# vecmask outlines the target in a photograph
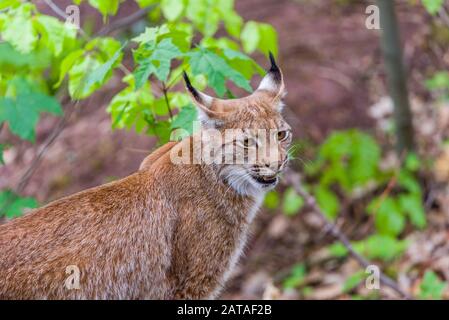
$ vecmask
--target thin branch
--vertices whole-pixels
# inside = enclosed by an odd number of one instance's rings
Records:
[[[165,83],[166,82],[162,82],[162,89],[166,105],[169,113],[170,119],[174,118],[173,117],[172,109],[171,108],[168,97],[168,90]]]
[[[43,145],[37,154],[33,159],[30,165],[26,171],[22,176],[18,184],[16,191],[19,195],[23,192],[30,179],[34,173],[41,162],[43,156],[63,130],[74,111],[78,109],[79,101],[76,101],[73,106],[69,107],[63,118],[59,122],[44,142]]]
[[[108,25],[105,26],[96,33],[95,36],[104,36],[109,34],[116,30],[124,28],[131,24],[132,24],[143,18],[147,15],[147,13],[154,9],[157,5],[156,3],[145,8],[143,8],[135,12],[130,15],[120,19],[114,21]]]
[[[294,188],[295,191],[305,200],[305,204],[317,214],[318,214],[325,224],[324,228],[334,237],[342,243],[351,255],[362,267],[366,268],[373,264],[363,256],[356,252],[347,236],[341,232],[341,230],[327,218],[317,204],[315,198],[304,190],[300,182],[300,175],[290,169],[285,175],[285,181]],[[408,299],[412,299],[412,297],[401,289],[397,283],[382,272],[380,272],[380,282],[385,285],[391,288],[403,298]]]
[[[449,15],[446,10],[444,6],[442,6],[438,13],[443,23],[448,27],[449,27]]]

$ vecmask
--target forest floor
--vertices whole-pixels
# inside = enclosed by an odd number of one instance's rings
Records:
[[[237,11],[246,19],[271,23],[279,33],[279,63],[283,71],[288,92],[285,115],[294,130],[294,136],[306,145],[320,143],[333,129],[360,128],[377,135],[376,123],[368,114],[369,107],[386,95],[379,43],[379,31],[365,29],[365,4],[347,6],[332,4],[328,1],[284,0],[236,0]],[[338,260],[330,258],[324,247],[334,241],[320,229],[320,223],[313,212],[305,212],[290,218],[280,213],[263,210],[255,224],[243,258],[221,298],[238,299],[262,298],[263,294],[276,297],[321,299],[346,297],[341,291],[344,280],[359,269],[353,259]],[[104,109],[121,86],[119,77],[115,77],[97,94],[83,102],[78,113],[73,117],[60,136],[44,156],[43,160],[25,190],[25,194],[34,196],[42,203],[125,176],[137,170],[140,163],[155,145],[155,139],[122,130],[111,132],[111,121]],[[403,33],[405,62],[409,70],[420,70],[409,74],[412,97],[426,98],[422,76],[430,65],[442,58],[421,52],[428,33],[425,14],[418,9],[403,5],[398,9]],[[448,217],[436,212],[430,219],[429,228],[424,232],[411,235],[417,239],[404,259],[416,260],[421,264],[438,263],[438,270],[449,270],[449,258],[443,259],[446,247],[440,245],[449,239],[446,228]],[[5,161],[11,164],[0,169],[0,188],[16,186],[42,142],[47,138],[55,124],[55,118],[47,117],[38,125],[36,145],[23,144],[5,153]],[[296,263],[307,263],[308,271],[305,283],[313,289],[305,297],[294,291],[279,291],[279,283]],[[351,238],[372,227],[372,221],[348,215],[342,223],[343,229]],[[419,248],[423,238],[429,239],[427,248]],[[267,63],[261,55],[255,58],[263,67]],[[305,149],[302,158],[307,162],[311,156]],[[406,263],[402,260],[395,262],[399,269]],[[134,9],[124,6],[122,15]],[[413,288],[417,283],[404,283],[406,287]],[[383,296],[394,297],[387,289]],[[300,169],[302,165],[295,163],[294,167]],[[349,224],[346,220],[355,218]],[[439,255],[436,261],[435,250]],[[449,275],[443,274],[447,281]]]

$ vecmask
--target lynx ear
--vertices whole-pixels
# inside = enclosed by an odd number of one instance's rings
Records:
[[[225,117],[225,112],[219,112],[214,110],[214,104],[216,99],[210,96],[199,91],[193,87],[189,78],[186,72],[183,73],[184,80],[188,91],[194,103],[198,109],[198,119],[204,123],[212,123],[216,124],[219,120]]]
[[[285,93],[285,88],[282,73],[280,69],[277,65],[273,55],[270,51],[269,56],[271,66],[266,75],[262,80],[259,86],[256,91],[264,91],[268,93],[272,97],[274,102],[279,103],[282,98],[284,97]]]

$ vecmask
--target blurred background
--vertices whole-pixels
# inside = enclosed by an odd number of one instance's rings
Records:
[[[170,75],[164,79],[155,72],[145,85],[152,96],[133,96],[133,90],[128,91],[131,73],[138,82],[136,70],[154,49],[145,47],[146,42],[154,40],[145,28],[167,24],[177,47],[176,32],[190,32],[189,42],[209,49],[235,69],[249,56],[256,62],[241,72],[254,89],[261,77],[260,67],[267,68],[266,51],[275,50],[287,89],[285,117],[293,128],[295,143],[292,153],[291,168],[300,174],[304,186],[317,201],[324,215],[350,239],[356,251],[381,269],[407,294],[424,299],[449,299],[449,231],[449,136],[449,0],[398,0],[382,7],[382,1],[323,0],[147,1],[75,1],[80,13],[81,32],[51,34],[53,21],[37,16],[51,16],[63,22],[70,1],[6,1],[0,6],[0,145],[4,162],[0,167],[0,220],[5,221],[58,198],[129,175],[137,170],[140,163],[164,138],[152,129],[142,129],[140,114],[163,103],[167,88],[174,115],[156,111],[163,124],[184,121],[179,114],[184,110],[182,85],[176,77],[177,70],[192,62],[193,57],[169,60]],[[287,182],[268,194],[262,211],[255,223],[243,257],[221,297],[225,299],[366,299],[399,298],[398,293],[381,283],[379,291],[366,285],[368,273],[327,230],[319,214],[304,205],[304,198]],[[53,109],[35,108],[32,115],[20,109],[20,99],[30,92],[37,95],[33,101],[46,98],[44,105],[55,104]],[[395,21],[381,21],[383,28],[376,26],[376,10],[395,9],[400,40],[395,42]],[[120,43],[105,45],[105,58],[93,56],[104,49],[87,48],[85,36],[91,39],[109,37]],[[191,70],[197,84],[216,96],[221,91],[200,74],[205,70]],[[226,97],[241,96],[247,94],[238,80],[228,82]],[[79,82],[95,83],[94,88],[80,94],[73,88]],[[214,16],[217,7],[216,31],[209,32],[205,17]],[[89,57],[96,68],[73,70]],[[228,48],[246,55],[240,60],[230,59]],[[8,101],[15,101],[18,112],[8,117]],[[79,79],[79,74],[95,74],[98,79]],[[197,46],[188,46],[180,51],[196,52]],[[39,89],[23,89],[22,79],[29,85]],[[131,41],[142,33],[148,37]],[[109,69],[99,72],[109,62]],[[35,33],[34,41],[26,37]],[[368,11],[370,4],[378,7]]]

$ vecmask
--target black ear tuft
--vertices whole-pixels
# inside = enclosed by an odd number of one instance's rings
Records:
[[[183,72],[183,77],[187,88],[192,95],[196,100],[200,102],[201,100],[201,98],[199,92],[193,87],[187,74],[184,70]]]
[[[280,70],[276,63],[275,59],[271,51],[269,51],[269,57],[271,65],[270,70],[269,68],[268,73],[272,74],[272,77],[274,81],[278,84],[282,82],[282,75]]]

